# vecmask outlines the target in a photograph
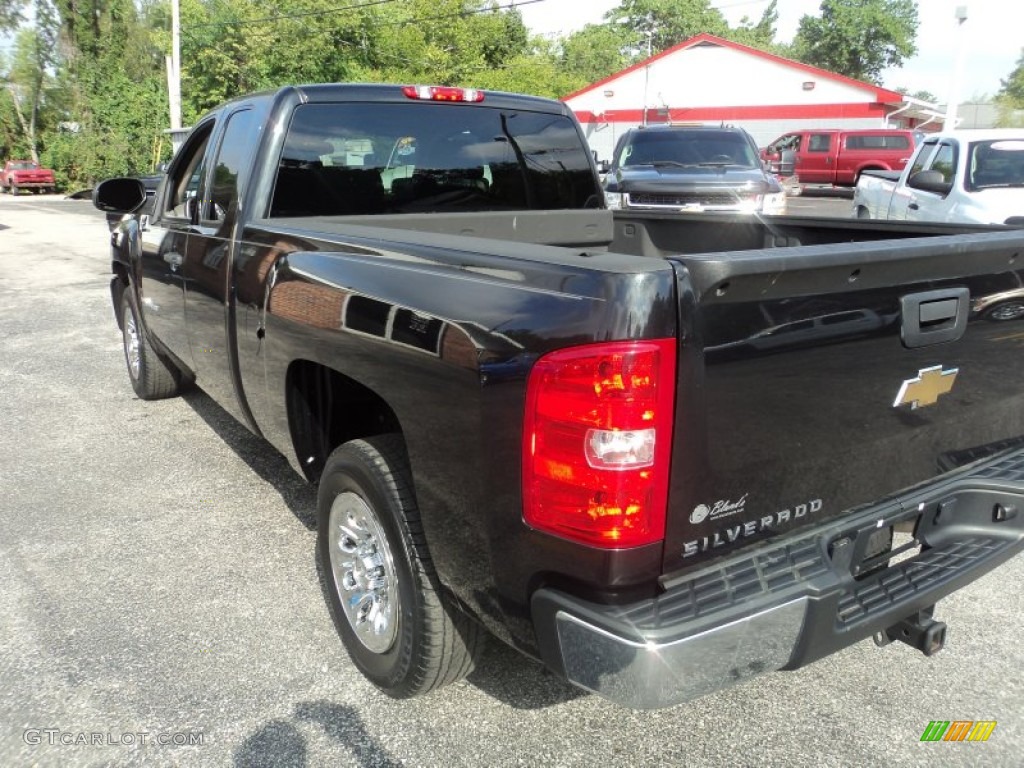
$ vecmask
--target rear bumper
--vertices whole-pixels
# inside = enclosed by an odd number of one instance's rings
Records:
[[[666,582],[660,596],[630,605],[602,606],[547,587],[536,592],[531,604],[543,661],[570,681],[625,706],[638,709],[672,706],[769,671],[798,668],[889,628],[975,580],[1024,549],[1024,453],[983,464],[954,480],[920,489],[901,498],[902,512],[881,515],[876,509],[862,509],[847,518],[789,536]],[[864,560],[872,533],[888,526],[912,528],[922,550],[912,558],[886,565],[887,557]]]

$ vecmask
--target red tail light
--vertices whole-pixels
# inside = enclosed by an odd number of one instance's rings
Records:
[[[438,86],[405,86],[401,89],[407,98],[421,100],[460,102],[480,102],[484,100],[484,92],[480,90]]]
[[[676,352],[673,338],[650,341],[602,343],[556,351],[537,360],[528,379],[523,450],[524,521],[530,526],[578,542],[606,548],[626,548],[652,543],[664,539],[670,451],[672,437]]]

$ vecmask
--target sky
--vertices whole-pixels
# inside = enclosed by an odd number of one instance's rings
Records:
[[[1013,71],[1024,47],[1024,4],[1019,0],[918,0],[917,55],[904,61],[903,67],[883,72],[883,86],[894,90],[901,87],[912,93],[926,91],[936,96],[939,104],[951,99],[958,41],[962,43],[963,65],[958,102],[966,102],[997,94],[1003,80]],[[516,3],[527,27],[537,34],[566,34],[590,23],[600,23],[605,12],[619,4],[618,0],[511,0]],[[777,40],[791,42],[802,15],[819,15],[820,0],[778,0]],[[712,4],[720,10],[731,25],[736,26],[745,15],[756,23],[770,0],[713,0]],[[955,14],[959,6],[967,7],[967,20],[959,27]]]

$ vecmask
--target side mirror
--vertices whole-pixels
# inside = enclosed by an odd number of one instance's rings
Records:
[[[912,188],[930,192],[944,196],[948,195],[952,188],[952,183],[945,180],[945,176],[939,171],[933,170],[924,170],[910,176],[906,185]]]
[[[94,188],[93,195],[93,203],[96,208],[107,213],[125,214],[135,212],[145,204],[147,197],[144,185],[138,179],[130,178],[114,178],[103,181]]]

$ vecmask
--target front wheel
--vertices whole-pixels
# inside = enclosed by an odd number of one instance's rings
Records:
[[[416,696],[465,677],[472,669],[485,640],[481,628],[444,596],[427,548],[413,491],[402,439],[397,435],[384,435],[344,443],[328,457],[320,482],[318,498],[318,558],[328,605],[336,628],[354,664],[363,675],[389,696],[400,698]]]
[[[149,400],[167,398],[178,394],[180,387],[180,376],[171,366],[159,358],[145,335],[136,306],[132,299],[130,286],[126,286],[121,298],[121,322],[124,353],[132,388],[140,399]]]

